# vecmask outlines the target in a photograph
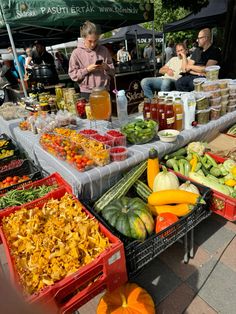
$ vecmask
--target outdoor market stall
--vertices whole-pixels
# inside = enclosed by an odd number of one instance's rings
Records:
[[[129,146],[129,155],[126,160],[119,162],[114,162],[102,167],[96,167],[90,170],[84,172],[80,172],[65,162],[53,156],[44,150],[39,143],[39,136],[27,131],[22,131],[18,128],[13,129],[14,135],[19,143],[32,157],[36,157],[41,167],[50,173],[57,172],[61,174],[65,180],[73,186],[74,192],[84,199],[88,200],[92,199],[96,199],[100,196],[119,179],[123,173],[145,159],[147,159],[150,148],[155,147],[157,148],[160,159],[166,154],[178,149],[192,141],[209,141],[213,139],[221,132],[236,122],[236,112],[232,112],[227,114],[219,119],[193,129],[182,131],[180,135],[175,143],[164,143],[160,141],[153,141],[149,143],[141,145],[133,145]],[[89,122],[85,120],[80,120],[79,125],[80,129],[89,128]],[[101,131],[107,130],[104,122],[98,123],[98,130]]]

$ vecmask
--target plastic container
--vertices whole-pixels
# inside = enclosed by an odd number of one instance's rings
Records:
[[[52,285],[44,288],[36,294],[26,297],[26,301],[30,303],[41,303],[47,306],[53,305],[53,306],[58,308],[57,313],[72,313],[95,296],[105,289],[112,291],[122,285],[127,281],[127,275],[125,262],[124,247],[120,240],[116,237],[100,223],[99,224],[100,232],[107,236],[111,245],[90,263],[85,266],[80,267],[77,271]],[[7,259],[10,273],[11,280],[14,286],[18,286],[19,290],[22,289],[17,271],[15,265],[14,258],[11,254],[11,251],[1,225],[0,226],[0,234]],[[49,198],[45,197],[38,201],[38,204],[29,204],[22,206],[28,210],[37,206],[41,208]],[[61,189],[49,196],[55,199],[59,199],[66,193],[66,189]],[[18,210],[18,208],[12,208],[11,211],[6,212],[0,212],[0,220]],[[83,206],[83,210],[92,220],[95,217]]]
[[[231,95],[230,93],[228,98],[231,99],[236,99],[236,93],[232,93]]]
[[[217,105],[219,106],[212,106],[211,109],[210,116],[210,120],[216,120],[220,118],[221,114],[221,105]]]
[[[125,90],[120,90],[119,92],[118,90],[116,102],[117,104],[117,113],[119,122],[121,126],[127,123],[128,121],[128,115],[127,111],[128,101],[125,94]]]
[[[221,92],[220,91],[222,90],[218,89],[217,90],[211,91],[211,98],[217,98],[221,97]]]
[[[228,95],[229,93],[229,88],[223,88],[225,89],[220,89],[221,96]]]
[[[106,134],[113,138],[114,142],[114,146],[126,146],[126,136],[122,133],[116,130],[110,130],[106,132]]]
[[[90,210],[98,220],[99,220],[115,235],[124,243],[125,252],[127,269],[128,275],[130,279],[134,277],[143,267],[147,265],[170,246],[192,229],[211,214],[207,204],[203,205],[199,204],[193,208],[193,210],[186,216],[182,217],[174,224],[157,234],[153,232],[153,234],[143,241],[134,240],[127,237],[123,235],[113,227],[99,214],[92,208]],[[198,188],[201,194],[208,204],[211,193],[210,189],[203,186],[199,184],[195,184]],[[187,180],[182,178],[177,174],[176,174],[179,178],[181,184]]]
[[[206,80],[206,78],[196,78],[193,80],[194,90],[197,92],[201,92],[203,90],[202,85]]]
[[[212,66],[209,66],[205,68],[206,76],[207,80],[211,80],[213,81],[218,79],[219,72],[220,68],[220,66],[216,65]]]
[[[209,103],[210,95],[212,94],[205,92],[198,92],[194,93],[196,100],[196,109],[199,110],[203,110],[208,108],[209,107]]]
[[[228,101],[229,97],[229,94],[226,94],[221,96],[221,100],[222,102],[227,101]]]
[[[218,85],[220,89],[226,89],[228,87],[229,81],[230,80],[225,79],[227,80],[223,79],[222,80],[218,80]]]
[[[228,106],[231,106],[236,105],[236,99],[230,99],[228,102]]]
[[[110,149],[110,155],[111,161],[122,161],[126,159],[127,159],[128,155],[128,149],[126,147],[122,146],[115,146]]]
[[[218,89],[218,85],[217,81],[211,81],[213,82],[209,81],[207,81],[202,84],[203,91],[208,92],[210,92]]]
[[[98,133],[99,134],[95,134],[91,136],[91,140],[92,139],[96,140],[104,144],[105,145],[110,146],[110,147],[114,146],[114,138],[106,134],[102,135]]]
[[[234,112],[236,107],[236,103],[235,105],[231,105],[229,106],[228,104],[227,108],[227,112]]]
[[[79,133],[87,137],[91,137],[91,136],[96,134],[99,132],[97,130],[89,129],[84,129],[80,131],[79,132]]]
[[[196,120],[198,124],[205,124],[209,122],[210,117],[210,113],[211,109],[209,108],[210,109],[200,110],[196,111]]]
[[[221,116],[225,115],[227,112],[228,101],[226,102],[221,102]]]
[[[236,83],[230,83],[229,86],[229,94],[235,94],[236,92]]]
[[[210,105],[213,106],[219,106],[221,103],[221,97],[217,97],[219,98],[210,98]]]

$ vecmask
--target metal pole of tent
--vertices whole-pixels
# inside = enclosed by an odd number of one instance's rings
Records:
[[[153,62],[154,60],[154,76],[156,76],[156,47],[155,34],[154,25],[154,21],[152,21],[152,39],[154,47]]]
[[[136,47],[137,55],[137,59],[139,59],[139,52],[138,47],[137,34],[137,30],[135,30],[135,35]]]
[[[162,66],[163,66],[165,62],[164,63],[165,55],[165,34],[163,31],[162,44]]]
[[[18,72],[19,74],[22,87],[24,94],[25,97],[28,97],[27,91],[25,87],[23,75],[21,68],[19,63],[17,54],[16,49],[12,35],[10,26],[7,22],[6,25],[7,30],[11,45],[13,52],[14,58],[18,68]]]

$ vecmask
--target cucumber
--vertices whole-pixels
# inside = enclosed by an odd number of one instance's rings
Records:
[[[98,212],[102,211],[110,202],[116,199],[120,198],[126,194],[131,187],[139,178],[147,168],[147,161],[143,161],[143,162],[139,164],[135,167],[131,169],[128,173],[124,175],[124,177],[113,186],[95,202],[94,207],[94,209]]]
[[[138,194],[146,203],[149,196],[152,192],[152,190],[143,182],[139,180],[138,180],[134,183],[133,187],[134,187],[137,194]]]
[[[177,151],[165,156],[164,159],[166,160],[179,156],[184,156],[188,153],[187,152],[186,148],[181,148],[178,150]]]

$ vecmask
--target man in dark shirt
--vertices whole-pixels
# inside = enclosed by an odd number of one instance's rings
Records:
[[[211,39],[211,30],[207,28],[200,31],[197,38],[199,47],[195,49],[190,59],[186,61],[186,65],[185,69],[186,73],[181,78],[176,81],[176,89],[179,91],[192,91],[194,88],[193,83],[193,79],[201,77],[205,77],[205,67],[218,64],[221,58],[221,54],[219,49],[213,46]]]
[[[39,40],[35,40],[34,44],[36,48],[32,52],[32,60],[35,65],[39,65],[46,64],[49,66],[50,66],[50,70],[51,70],[53,74],[53,78],[51,80],[50,78],[50,83],[58,83],[58,76],[55,65],[54,59],[52,55],[46,50],[44,42]]]

